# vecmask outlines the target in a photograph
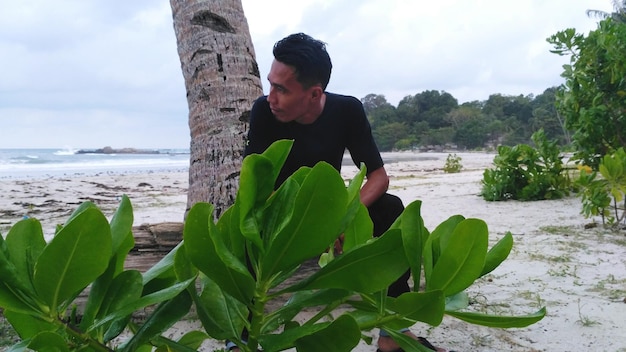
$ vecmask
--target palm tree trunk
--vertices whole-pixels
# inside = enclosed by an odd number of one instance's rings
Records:
[[[179,55],[186,88],[189,111],[189,123],[191,139],[187,212],[196,202],[209,202],[215,206],[217,218],[233,202],[237,189],[245,137],[250,109],[254,100],[263,93],[250,33],[240,0],[170,0]]]

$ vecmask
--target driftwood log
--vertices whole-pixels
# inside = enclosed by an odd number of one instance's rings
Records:
[[[133,227],[132,229],[135,241],[135,246],[129,253],[125,265],[126,269],[134,269],[143,273],[153,266],[159,261],[177,245],[179,244],[183,237],[183,222],[165,222],[154,224],[145,224]]]

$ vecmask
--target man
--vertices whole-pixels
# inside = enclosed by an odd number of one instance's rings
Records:
[[[368,209],[374,225],[374,236],[379,236],[387,230],[404,209],[400,199],[387,193],[389,179],[379,152],[372,135],[370,126],[360,101],[353,97],[326,92],[332,69],[332,64],[324,43],[302,33],[289,36],[277,42],[273,48],[274,60],[267,78],[270,84],[270,94],[259,98],[254,104],[250,116],[250,126],[245,154],[262,153],[274,142],[281,139],[293,139],[294,144],[277,180],[275,189],[302,166],[312,166],[321,161],[327,162],[340,171],[344,152],[348,150],[354,163],[359,166],[362,161],[367,166],[367,178],[360,192],[360,200]],[[388,293],[392,298],[409,291],[408,272],[389,288]],[[399,346],[383,331],[378,341],[379,352],[396,351]],[[408,329],[404,333],[417,339]]]

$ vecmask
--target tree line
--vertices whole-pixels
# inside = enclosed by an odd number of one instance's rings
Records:
[[[553,87],[536,96],[532,94],[514,96],[499,94],[493,94],[485,101],[473,101],[460,104],[454,96],[444,91],[430,90],[404,97],[396,107],[389,103],[384,95],[370,94],[361,99],[374,136],[381,151],[442,148],[473,149],[491,148],[500,145],[513,145],[530,142],[532,134],[542,128],[548,138],[558,140],[561,145],[570,144],[570,137],[555,106],[557,87]]]

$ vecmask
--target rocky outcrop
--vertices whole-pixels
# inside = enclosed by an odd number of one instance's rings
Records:
[[[123,148],[119,149],[113,148],[109,146],[105,146],[107,147],[96,149],[81,149],[76,152],[76,154],[158,154],[161,153],[157,150],[153,150],[132,148]]]

